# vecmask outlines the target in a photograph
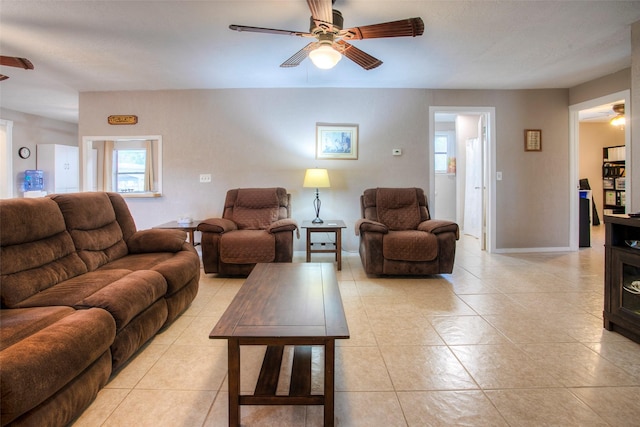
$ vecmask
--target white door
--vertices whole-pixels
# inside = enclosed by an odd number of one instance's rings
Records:
[[[464,214],[464,219],[463,232],[480,240],[482,232],[482,210],[483,204],[482,165],[482,148],[480,138],[468,138],[466,142],[465,158],[466,162]]]

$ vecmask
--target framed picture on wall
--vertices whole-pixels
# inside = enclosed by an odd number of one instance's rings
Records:
[[[358,124],[336,124],[316,123],[316,159],[347,159],[354,160],[358,159]]]
[[[541,130],[537,129],[525,129],[525,138],[524,145],[525,151],[541,151],[542,148],[541,143]]]

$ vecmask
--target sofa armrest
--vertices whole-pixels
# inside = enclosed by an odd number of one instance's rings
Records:
[[[418,225],[418,230],[428,232],[434,234],[439,234],[447,232],[454,232],[457,240],[459,239],[459,228],[457,223],[451,221],[445,220],[440,220],[435,219],[431,220],[424,221]]]
[[[181,230],[169,229],[150,229],[137,231],[126,241],[129,253],[142,253],[165,252],[170,252],[175,253],[180,251],[187,237],[186,232]]]
[[[231,231],[238,229],[236,224],[232,221],[228,219],[222,218],[209,218],[199,223],[197,230],[202,232],[223,233]]]
[[[359,219],[355,225],[355,234],[358,235],[362,232],[374,232],[386,234],[388,233],[388,227],[382,223],[367,219]]]

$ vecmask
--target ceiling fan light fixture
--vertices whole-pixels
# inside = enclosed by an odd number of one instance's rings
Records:
[[[617,114],[612,120],[611,118],[610,124],[614,126],[620,126],[620,127],[624,126],[626,122],[625,117],[625,105],[623,104],[615,104],[612,109]]]
[[[342,58],[342,54],[336,50],[328,44],[322,44],[322,45],[310,52],[309,56],[311,60],[315,66],[321,69],[330,69],[334,67]]]

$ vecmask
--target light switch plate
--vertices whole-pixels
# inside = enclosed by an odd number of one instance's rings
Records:
[[[500,171],[496,172],[496,179],[497,181],[501,181],[502,179],[502,173],[503,172]]]
[[[402,150],[398,148],[396,148],[392,150],[392,154],[395,156],[399,156],[402,155]]]
[[[200,183],[210,183],[212,179],[211,176],[211,174],[200,174]]]

